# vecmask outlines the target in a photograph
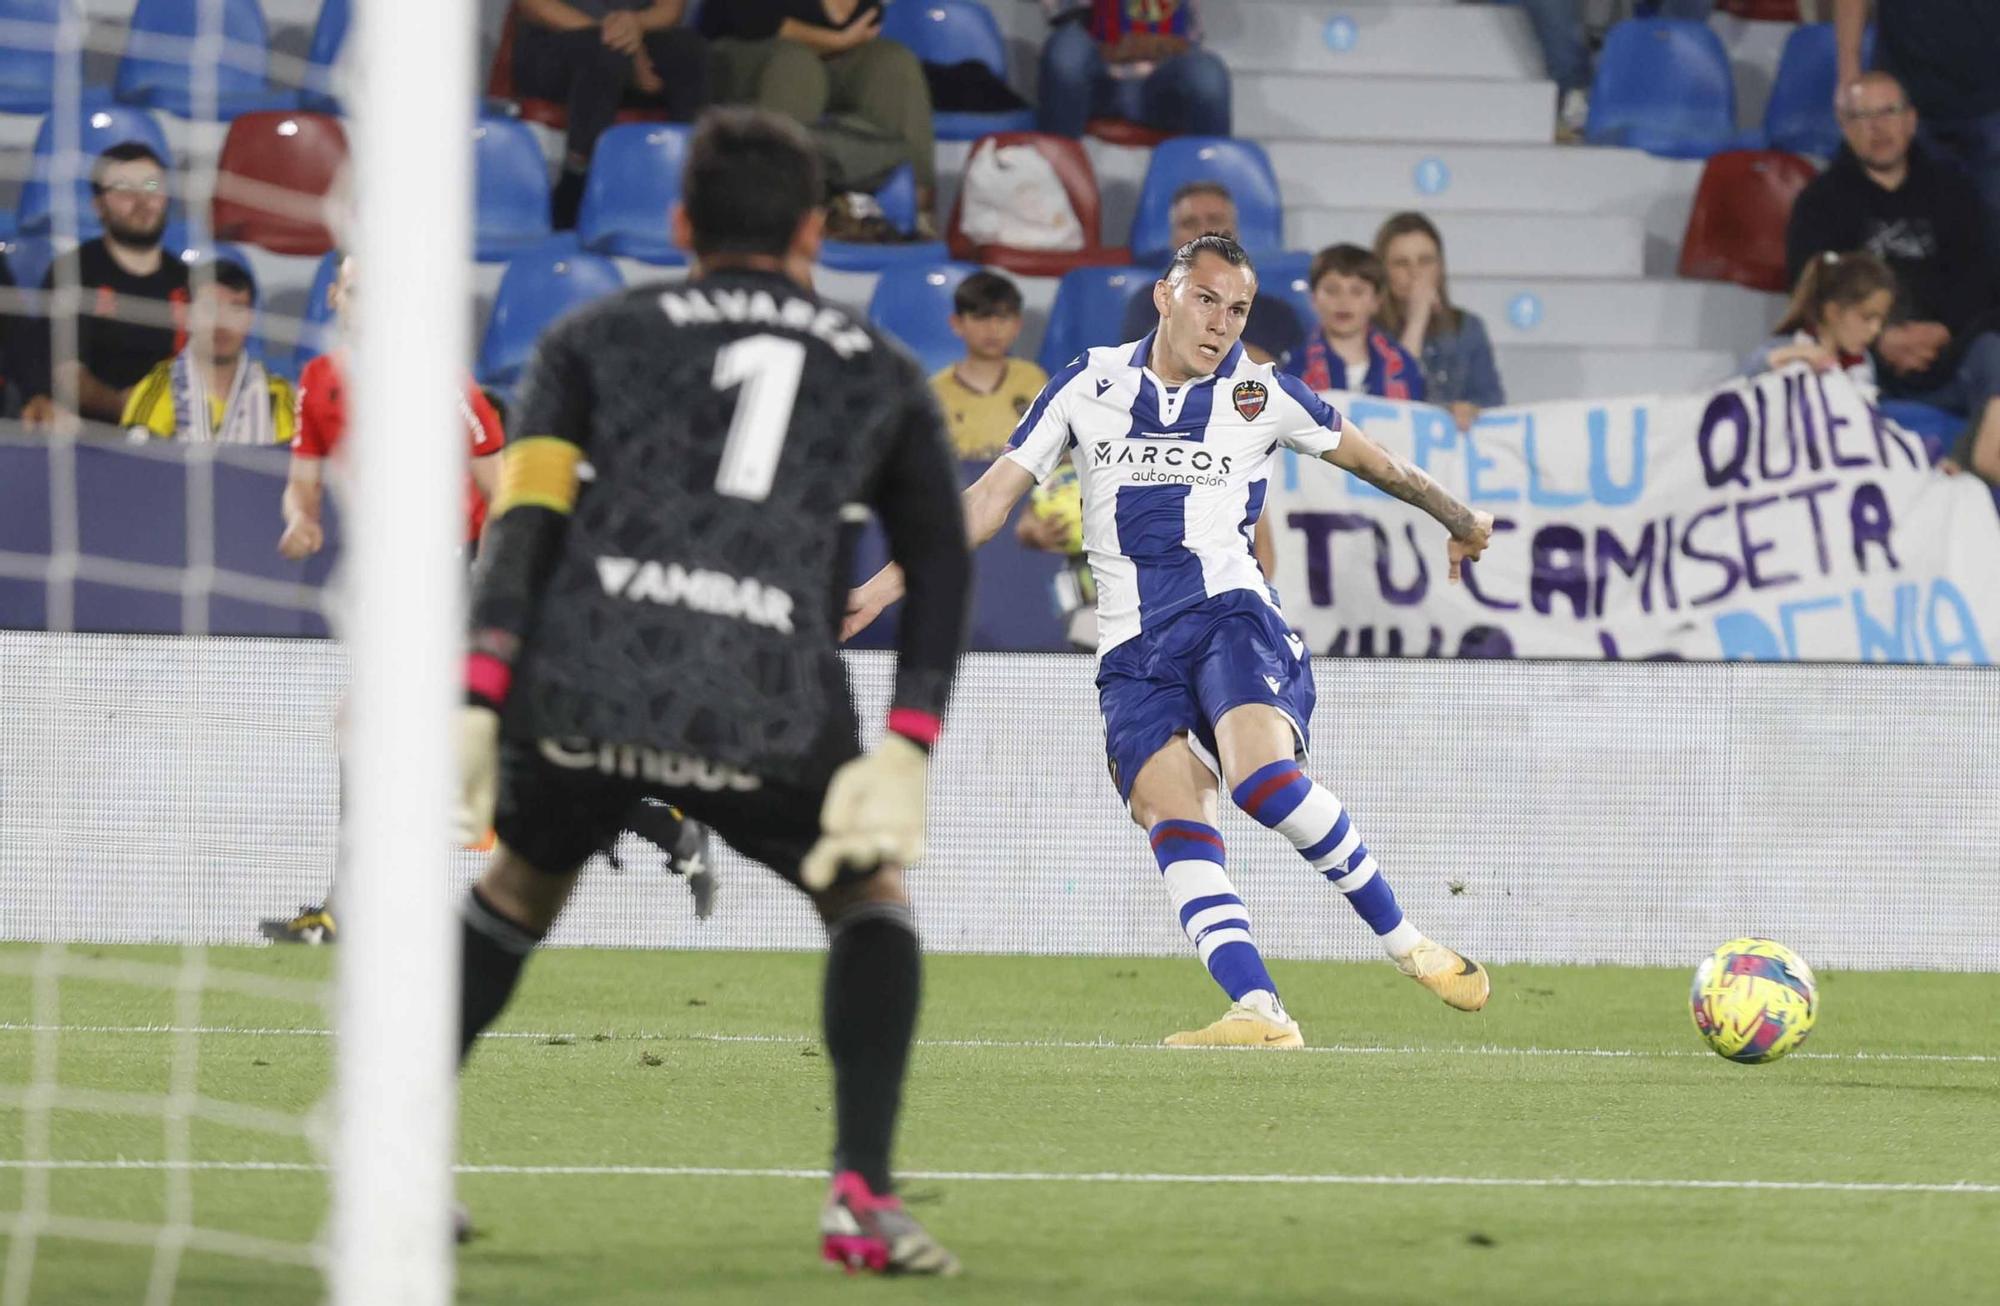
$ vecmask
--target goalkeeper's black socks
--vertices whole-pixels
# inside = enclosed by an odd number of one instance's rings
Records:
[[[878,1195],[892,1192],[889,1157],[920,997],[921,965],[913,917],[907,904],[870,901],[830,925],[830,940],[824,986],[824,1035],[833,1064],[836,1117],[834,1172],[856,1170]]]
[[[460,1053],[461,1065],[479,1036],[508,1004],[527,957],[545,935],[516,923],[499,912],[475,885],[469,891],[462,914],[462,964]]]

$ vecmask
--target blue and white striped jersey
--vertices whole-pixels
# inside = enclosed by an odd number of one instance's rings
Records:
[[[1051,378],[1017,428],[1005,454],[1041,481],[1053,471],[1067,450],[1072,455],[1083,495],[1084,545],[1096,579],[1100,655],[1207,598],[1242,588],[1278,605],[1252,554],[1252,531],[1264,507],[1272,456],[1282,446],[1314,458],[1340,444],[1343,417],[1295,378],[1246,359],[1239,343],[1211,376],[1171,388],[1147,367],[1154,337],[1136,343],[1091,349]]]

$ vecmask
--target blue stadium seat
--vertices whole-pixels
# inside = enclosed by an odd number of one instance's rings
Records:
[[[1734,83],[1727,54],[1718,36],[1702,22],[1666,19],[1632,19],[1613,25],[1600,53],[1584,135],[1590,144],[1631,147],[1665,157],[1704,158],[1747,142],[1737,132]]]
[[[299,92],[299,107],[306,110],[338,114],[342,110],[333,90],[333,74],[351,21],[351,0],[324,0],[314,27],[307,56],[308,68],[303,89]]]
[[[683,169],[690,127],[657,123],[631,123],[611,126],[599,139],[592,157],[576,231],[584,248],[601,254],[628,256],[659,265],[677,266],[686,262],[685,252],[671,244],[668,212],[680,196]]]
[[[12,238],[0,247],[16,286],[23,289],[32,290],[39,287],[54,257],[53,241],[46,237],[25,236]]]
[[[861,272],[882,271],[890,267],[943,262],[951,256],[943,241],[916,242],[899,245],[828,240],[823,243],[818,261],[821,265],[835,270]],[[913,170],[907,165],[899,165],[874,196],[890,223],[907,236],[916,229],[917,197]]]
[[[0,43],[0,113],[35,114],[47,112],[53,103],[55,68],[53,50],[57,35],[57,25],[66,6],[72,8],[71,0],[0,0],[0,23],[8,34]]]
[[[550,192],[547,161],[532,130],[520,121],[484,115],[474,126],[475,172],[474,254],[479,262],[503,261],[513,254],[550,236]]]
[[[979,268],[965,263],[943,262],[922,266],[893,267],[883,272],[868,305],[868,318],[878,327],[894,336],[917,356],[928,375],[943,368],[962,355],[962,345],[949,327],[953,295],[960,281]]]
[[[909,47],[923,63],[945,66],[974,61],[985,65],[1003,82],[1007,80],[1006,46],[996,21],[985,5],[969,0],[893,0],[885,10],[881,35]],[[972,140],[994,131],[1034,131],[1036,114],[1030,109],[996,112],[935,112],[933,129],[940,140]]]
[[[1144,265],[1165,261],[1172,254],[1168,212],[1174,192],[1189,181],[1218,181],[1230,190],[1238,215],[1239,240],[1253,255],[1282,248],[1282,209],[1276,178],[1263,148],[1253,141],[1221,137],[1182,136],[1166,140],[1155,148],[1141,190],[1130,240],[1135,262]]]
[[[1838,70],[1834,34],[1830,22],[1797,26],[1786,39],[1763,120],[1764,133],[1771,147],[1826,158],[1833,156],[1843,140],[1833,107]],[[1863,67],[1871,64],[1874,30],[1871,24],[1863,34]]]
[[[140,142],[149,146],[172,170],[173,156],[161,125],[148,111],[112,102],[101,90],[86,93],[77,118],[76,134],[78,167],[76,186],[79,231],[86,239],[98,234],[98,224],[92,207],[89,174],[92,161],[105,150],[124,142]],[[34,143],[29,177],[22,189],[17,214],[18,231],[32,236],[49,230],[51,200],[48,169],[53,149],[56,123],[53,113],[43,119]]]
[[[291,359],[291,375],[297,375],[311,358],[329,351],[333,347],[334,313],[327,297],[337,275],[342,252],[334,249],[323,256],[318,265],[302,310],[298,338]]]
[[[1051,375],[1089,348],[1119,343],[1127,303],[1136,290],[1156,279],[1154,272],[1146,269],[1090,266],[1077,268],[1065,274],[1059,282],[1037,361]]]
[[[1908,400],[1880,400],[1877,405],[1882,415],[1921,439],[1933,465],[1948,454],[1967,424],[1965,417],[1925,404]]]
[[[1313,306],[1311,288],[1307,280],[1314,251],[1283,251],[1256,259],[1259,299],[1275,297],[1284,299],[1295,308],[1308,331],[1318,323],[1317,313]]]
[[[523,252],[510,261],[500,283],[479,352],[477,378],[485,385],[510,386],[518,380],[543,329],[567,311],[622,289],[624,283],[616,265],[605,256],[577,249],[567,238],[553,238],[542,245]]]
[[[127,46],[115,72],[115,93],[121,101],[157,108],[184,118],[194,117],[196,88],[188,43],[202,30],[202,10],[215,0],[139,0],[129,23]],[[296,93],[273,90],[267,83],[269,33],[259,0],[220,0],[226,52],[215,68],[216,116],[223,121],[253,110],[296,107]]]

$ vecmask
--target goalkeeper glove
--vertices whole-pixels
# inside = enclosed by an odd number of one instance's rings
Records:
[[[467,845],[483,840],[492,825],[496,801],[499,716],[490,707],[467,705],[460,709],[458,731],[460,778],[459,799],[456,817],[460,843]]]
[[[908,865],[922,857],[924,849],[928,753],[922,746],[892,731],[868,754],[845,763],[833,776],[822,809],[822,836],[805,857],[800,880],[809,891],[821,891],[831,886],[844,867],[866,872],[888,862]]]

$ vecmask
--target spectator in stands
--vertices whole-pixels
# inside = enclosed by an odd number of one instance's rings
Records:
[[[1991,0],[1881,0],[1875,7],[1875,58],[1877,67],[1899,79],[1917,113],[1926,145],[1955,158],[1969,171],[1986,204],[1988,242],[2000,249],[2000,75],[2000,7]],[[1870,0],[1833,0],[1839,93],[1843,95],[1860,78],[1863,37]]]
[[[76,357],[56,360],[50,340],[38,332],[22,421],[33,428],[67,424],[73,419],[51,397],[60,390],[73,387],[82,417],[108,422],[120,421],[133,387],[157,364],[177,353],[188,296],[188,269],[180,257],[162,246],[169,200],[165,165],[147,145],[129,141],[112,147],[99,156],[92,169],[93,206],[104,233],[52,264],[42,283],[44,290],[72,282],[88,297],[89,309],[79,307],[76,318]]]
[[[1042,131],[1080,138],[1090,117],[1119,118],[1173,134],[1231,135],[1231,85],[1228,69],[1220,58],[1198,47],[1199,27],[1194,0],[1150,0],[1144,5],[1125,0],[1095,0],[1084,6],[1069,0],[1045,0],[1055,26],[1040,56],[1038,122]]]
[[[1284,368],[1315,392],[1346,391],[1402,400],[1423,401],[1427,393],[1421,368],[1414,356],[1381,327],[1377,320],[1386,298],[1387,274],[1381,260],[1372,251],[1350,244],[1339,244],[1318,251],[1309,267],[1309,283],[1320,326]]]
[[[623,106],[660,107],[672,121],[692,121],[709,99],[706,45],[695,30],[679,26],[685,0],[513,0],[518,20],[514,52],[515,86],[522,95],[566,104],[567,132],[562,170],[552,198],[552,222],[558,228],[574,227],[591,158],[597,140]]]
[[[1557,140],[1567,142],[1580,140],[1588,118],[1590,89],[1593,79],[1589,44],[1583,21],[1583,0],[1519,0],[1519,7],[1526,13],[1543,56],[1546,74],[1558,87]],[[1713,0],[1658,0],[1654,16],[1705,22],[1713,8]]]
[[[1237,237],[1237,212],[1229,188],[1215,181],[1190,181],[1174,193],[1169,208],[1169,239],[1175,248],[1205,233]],[[1241,340],[1247,355],[1257,363],[1281,362],[1299,346],[1306,329],[1289,303],[1279,295],[1259,295],[1254,301]],[[1146,283],[1133,293],[1127,304],[1120,339],[1133,342],[1155,330],[1161,317],[1154,301],[1154,283]],[[1090,344],[1109,344],[1113,341],[1094,341]]]
[[[1469,429],[1481,409],[1506,403],[1489,336],[1480,317],[1451,304],[1441,238],[1435,226],[1421,213],[1403,212],[1388,218],[1375,235],[1374,252],[1385,268],[1388,290],[1379,314],[1384,325],[1420,363],[1427,402],[1448,406],[1460,431]]]
[[[190,342],[171,359],[161,362],[134,388],[121,419],[133,439],[176,438],[192,442],[267,445],[292,442],[295,397],[289,381],[267,373],[261,363],[245,354],[256,310],[256,290],[249,273],[233,262],[217,261],[211,282],[198,288],[190,311]]]
[[[1879,259],[1863,250],[1844,253],[1828,251],[1810,259],[1796,285],[1787,313],[1776,328],[1776,335],[1745,362],[1744,373],[1752,376],[1802,361],[1820,371],[1843,369],[1871,404],[1879,391],[1872,350],[1893,306],[1896,284],[1893,272]]]
[[[1956,462],[1992,479],[2000,477],[2000,336],[1993,332],[1993,272],[1985,247],[1981,201],[1969,182],[1916,143],[1917,117],[1896,79],[1885,73],[1871,71],[1843,90],[1839,113],[1846,144],[1824,174],[1811,181],[1795,201],[1787,232],[1788,266],[1795,284],[1811,259],[1829,251],[1864,250],[1882,259],[1896,275],[1897,303],[1875,349],[1883,395],[1917,401],[1968,417],[1968,426],[1953,455]]]
[[[919,236],[935,239],[935,142],[929,93],[923,69],[913,52],[897,42],[880,39],[882,0],[717,0],[702,7],[700,29],[710,42],[712,83],[719,102],[749,104],[791,116],[815,132],[833,184],[842,190],[865,190],[900,162],[914,170],[919,194]]]
[[[954,445],[960,459],[990,460],[1002,452],[1010,435],[1049,378],[1034,362],[1008,356],[1022,329],[1023,301],[1018,287],[1007,277],[985,270],[968,275],[954,291],[954,311],[949,324],[966,346],[966,356],[933,376],[930,381],[946,416]]]

